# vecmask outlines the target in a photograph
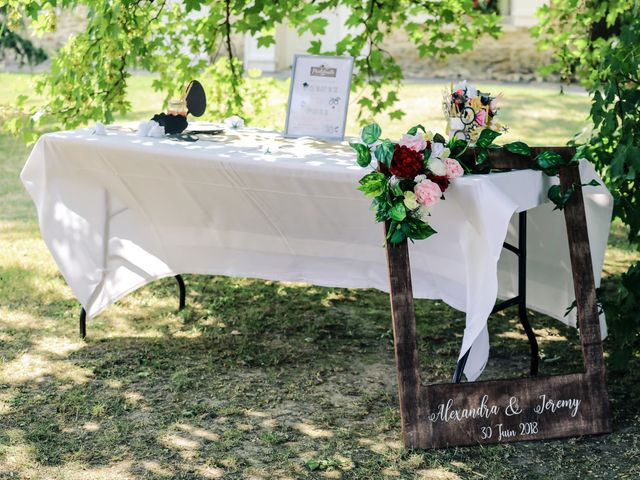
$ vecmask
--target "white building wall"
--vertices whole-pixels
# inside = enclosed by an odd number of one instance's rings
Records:
[[[308,32],[300,36],[295,29],[291,28],[285,23],[277,26],[275,36],[276,43],[267,47],[258,48],[256,40],[248,34],[245,36],[244,49],[244,56],[245,68],[258,68],[266,72],[274,72],[290,68],[295,54],[306,54],[312,40],[321,40],[323,50],[333,50],[339,40],[345,36],[348,30],[345,25],[349,12],[344,6],[321,15],[329,21],[324,35],[317,37]]]
[[[285,70],[291,67],[294,55],[306,53],[311,44],[312,40],[321,40],[323,50],[334,50],[336,44],[349,31],[345,25],[349,12],[345,6],[322,14],[329,22],[324,36],[315,37],[308,32],[301,36],[285,23],[277,26],[275,35],[276,43],[267,47],[258,48],[256,40],[248,34],[245,36],[244,47],[244,62],[247,69],[256,68],[266,72],[275,72]],[[535,13],[540,6],[547,4],[551,0],[498,0],[499,7],[503,15],[503,22],[505,26],[520,27],[529,27],[535,25],[537,21]]]
[[[549,3],[550,0],[510,0],[510,9],[509,14],[505,16],[504,22],[513,26],[524,27],[531,27],[537,24],[537,18],[534,13],[542,6]]]

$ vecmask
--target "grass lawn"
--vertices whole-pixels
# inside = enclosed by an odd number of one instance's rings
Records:
[[[177,314],[177,287],[172,279],[161,280],[128,296],[88,323],[89,337],[83,342],[76,336],[79,307],[40,238],[35,211],[18,178],[29,148],[0,134],[0,479],[283,479],[316,478],[373,479],[455,479],[640,478],[640,359],[637,355],[627,372],[608,375],[616,431],[611,436],[417,452],[406,451],[401,446],[388,296],[378,291],[337,289],[238,278],[187,276],[188,308]],[[505,93],[503,120],[511,127],[509,138],[536,144],[562,144],[582,129],[588,109],[587,96],[521,86],[488,87]],[[464,325],[462,315],[439,301],[417,301],[421,359],[427,381],[448,381],[453,370]],[[513,308],[491,318],[492,356],[484,378],[525,375],[528,367],[528,345]],[[530,316],[543,352],[542,375],[580,369],[580,349],[576,331],[533,311]],[[386,135],[395,136],[408,124],[420,122],[440,131],[440,85],[410,84],[401,91],[401,101],[408,114],[406,121],[390,123],[380,119]],[[624,240],[624,229],[614,226],[605,266],[605,288],[639,255]],[[131,89],[134,110],[127,119],[146,118],[159,109],[160,97],[149,90],[149,77],[135,77]],[[271,98],[272,108],[253,123],[280,129],[283,123],[287,86],[281,81]],[[29,89],[30,76],[1,74],[0,104]],[[357,132],[352,121],[349,133]]]

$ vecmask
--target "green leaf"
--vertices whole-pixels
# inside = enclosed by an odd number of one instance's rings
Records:
[[[405,116],[405,112],[401,110],[397,109],[392,111],[388,114],[390,119],[395,120],[400,120]]]
[[[483,148],[484,149],[479,149],[479,152],[477,149],[476,160],[476,165],[481,165],[487,161],[488,157],[488,152],[487,150]]]
[[[562,157],[558,153],[551,151],[547,150],[542,152],[536,157],[535,162],[539,169],[543,170],[547,175],[557,175],[558,172],[557,167],[565,164],[565,163]]]
[[[307,51],[308,53],[317,55],[321,53],[322,45],[320,40],[312,40],[309,47]]]
[[[318,17],[307,23],[308,30],[315,36],[319,35],[323,35],[328,24],[329,23],[327,19]]]
[[[357,161],[358,165],[364,168],[370,165],[372,159],[370,150],[368,146],[360,143],[350,143],[350,145],[357,153]]]
[[[422,132],[426,133],[425,127],[423,125],[419,124],[410,128],[407,132],[407,134],[411,135],[415,135],[416,134],[418,130],[422,130]]]
[[[361,137],[363,142],[368,145],[371,145],[376,142],[379,138],[381,134],[381,129],[379,125],[375,123],[373,123],[363,127]]]
[[[619,145],[614,154],[610,164],[610,175],[615,178],[616,177],[620,177],[624,175],[625,164],[627,159],[627,153],[630,145]]]
[[[202,1],[198,0],[185,0],[186,11],[188,12],[192,10],[200,11]]]
[[[318,460],[313,459],[306,461],[306,465],[311,471],[315,471],[319,469],[321,464],[320,463]]]
[[[576,186],[573,185],[564,192],[559,185],[554,185],[550,187],[547,195],[549,199],[555,205],[554,210],[563,210],[575,190]]]
[[[437,233],[429,224],[421,220],[416,219],[408,224],[409,226],[409,232],[408,237],[414,240],[422,240],[427,238]]]
[[[372,172],[359,179],[360,187],[357,189],[361,191],[367,196],[376,197],[384,193],[387,182],[386,176],[380,172]]]
[[[399,222],[392,220],[390,223],[386,238],[389,241],[395,231],[399,228]]]
[[[397,244],[401,243],[406,240],[407,236],[406,235],[402,230],[403,229],[396,229],[393,233],[390,238],[390,242],[393,244]]]
[[[385,138],[381,144],[377,145],[374,151],[375,156],[378,161],[388,167],[390,167],[395,147],[395,143]]]
[[[276,41],[273,35],[264,35],[259,37],[258,36],[257,42],[258,48],[265,47],[265,48],[270,46],[271,45],[276,43]]]
[[[446,140],[441,134],[437,133],[436,133],[433,138],[433,142],[438,143],[446,144],[447,143]]]
[[[527,156],[527,157],[531,156],[531,150],[529,146],[523,142],[519,141],[514,142],[510,143],[504,145],[504,149],[510,152],[518,155]]]
[[[554,185],[549,188],[548,195],[547,195],[550,201],[552,202],[557,206],[561,203],[562,199],[562,194],[561,189],[559,185]]]
[[[390,187],[390,189],[395,196],[404,196],[404,193],[401,187],[399,182],[392,187]]]
[[[476,140],[476,145],[483,148],[488,148],[492,143],[494,139],[501,135],[501,133],[495,131],[488,128],[485,128],[480,134],[477,141]]]
[[[449,143],[448,147],[452,152],[456,150],[465,150],[468,144],[467,141],[457,137],[451,137],[449,141]]]
[[[406,213],[406,209],[402,201],[397,203],[390,209],[389,210],[389,217],[394,220],[399,221],[401,221],[405,219],[407,214]]]
[[[578,164],[579,160],[583,159],[588,158],[588,149],[586,144],[583,144],[576,147],[576,152],[572,159],[571,160],[570,164]]]

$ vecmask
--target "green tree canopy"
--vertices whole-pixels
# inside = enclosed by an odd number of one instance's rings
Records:
[[[59,11],[84,7],[87,11],[87,24],[85,30],[72,37],[53,58],[50,71],[39,81],[37,89],[47,100],[36,117],[41,121],[53,118],[69,128],[90,120],[112,121],[114,115],[129,109],[126,95],[127,79],[132,69],[141,69],[158,74],[154,87],[170,96],[192,78],[204,78],[213,112],[222,116],[234,113],[250,116],[252,110],[261,108],[267,93],[246,74],[232,47],[232,36],[249,33],[257,37],[259,45],[267,46],[275,42],[275,27],[284,21],[301,33],[309,32],[317,37],[323,34],[328,23],[321,13],[340,7],[347,7],[350,12],[346,23],[350,30],[331,52],[317,39],[312,42],[310,52],[355,56],[354,89],[364,93],[358,100],[362,122],[385,111],[394,119],[402,117],[403,112],[396,108],[397,90],[404,74],[397,62],[383,47],[383,40],[393,31],[405,32],[420,56],[444,57],[471,48],[478,37],[486,32],[496,37],[499,32],[498,15],[475,9],[471,1],[381,0],[186,0],[179,2],[140,0],[3,0],[12,21],[32,20],[34,29],[43,30],[54,28]],[[16,130],[30,126],[35,111],[23,111],[23,121],[14,120],[11,126]]]
[[[6,7],[0,7],[0,59],[5,59],[7,52],[12,52],[20,65],[28,64],[33,66],[43,62],[47,59],[47,55],[43,49],[35,46],[30,40],[12,30],[7,23],[6,12]]]
[[[633,243],[640,244],[640,3],[636,0],[555,0],[540,10],[540,23],[534,33],[539,37],[542,48],[552,48],[555,60],[550,68],[559,72],[566,78],[576,77],[587,87],[592,99],[590,114],[593,129],[585,149],[588,158],[594,162],[614,197],[614,215],[629,227],[628,240]],[[636,263],[623,275],[617,297],[607,304],[608,321],[614,334],[613,357],[617,365],[624,366],[635,348],[640,344],[640,263]]]

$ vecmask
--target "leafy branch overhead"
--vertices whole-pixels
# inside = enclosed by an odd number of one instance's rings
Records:
[[[6,15],[6,6],[0,6],[0,60],[4,60],[8,51],[13,54],[20,65],[28,64],[31,66],[37,65],[43,62],[48,58],[46,52],[41,48],[36,46],[27,38],[15,31],[15,24],[13,29],[8,26]],[[21,29],[23,27],[18,21],[18,25]]]
[[[560,167],[578,164],[579,159],[584,158],[584,147],[578,148],[575,155],[571,158],[566,158],[552,150],[544,150],[534,157],[531,149],[525,142],[517,141],[500,146],[492,143],[501,133],[486,128],[481,133],[474,147],[475,161],[473,165],[463,164],[470,173],[488,173],[491,169],[487,164],[491,151],[503,149],[509,152],[532,160],[530,168],[543,171],[546,175],[558,177]],[[601,185],[595,179],[583,184],[574,184],[565,190],[559,185],[552,185],[547,193],[548,198],[555,206],[554,210],[562,210],[578,187]],[[454,138],[450,142],[450,147],[456,158],[460,157],[467,147],[466,142]]]
[[[594,163],[614,197],[614,215],[622,220],[629,228],[629,241],[636,244],[640,239],[640,149],[640,21],[640,4],[635,0],[604,0],[596,2],[576,2],[572,0],[555,0],[552,7],[546,6],[539,11],[540,22],[534,33],[538,36],[540,47],[551,49],[555,60],[548,68],[561,73],[566,78],[577,78],[589,91],[591,98],[590,115],[594,128],[586,144],[585,156]]]
[[[33,121],[58,121],[69,128],[91,120],[111,121],[115,115],[131,108],[125,97],[130,69],[140,69],[159,74],[153,88],[166,93],[168,99],[192,78],[200,78],[209,88],[210,114],[222,116],[240,112],[246,117],[266,106],[266,88],[245,70],[238,57],[237,42],[246,33],[255,36],[260,47],[275,44],[275,28],[285,21],[300,33],[309,33],[317,38],[311,42],[309,52],[354,56],[355,62],[353,89],[361,94],[357,100],[361,121],[384,112],[398,119],[404,114],[397,108],[398,90],[403,74],[397,62],[384,48],[385,39],[396,32],[407,35],[421,57],[443,57],[471,48],[478,37],[486,32],[496,37],[500,30],[497,15],[483,13],[473,8],[473,3],[448,0],[429,2],[402,0],[396,2],[343,0],[296,1],[244,0],[186,0],[182,2],[143,0],[5,0],[8,26],[17,26],[26,19],[38,32],[54,29],[60,10],[87,8],[87,24],[85,30],[72,38],[53,58],[50,71],[38,82],[37,90],[49,99],[46,105],[22,110],[23,118],[8,124],[9,129],[18,130],[33,127]],[[318,39],[326,32],[328,22],[321,14],[343,7],[349,12],[346,21],[347,33],[331,49]]]

